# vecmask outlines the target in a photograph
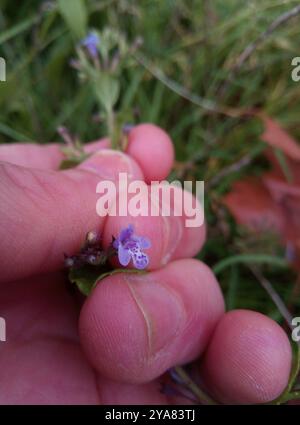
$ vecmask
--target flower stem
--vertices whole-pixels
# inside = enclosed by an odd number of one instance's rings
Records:
[[[115,116],[112,108],[111,108],[107,110],[107,124],[108,132],[111,142],[111,148],[116,150],[120,149],[117,131],[115,123]]]
[[[182,367],[175,367],[174,369],[178,375],[182,380],[187,388],[195,395],[201,404],[210,405],[215,405],[219,404],[217,403],[200,389],[196,383],[192,380]]]

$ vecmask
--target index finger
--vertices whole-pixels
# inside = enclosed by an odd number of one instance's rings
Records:
[[[146,183],[152,180],[161,180],[167,177],[171,169],[174,159],[174,151],[171,139],[165,131],[158,127],[152,124],[140,124],[132,128],[128,134],[128,145],[126,151],[139,165],[142,168]],[[61,163],[65,157],[61,149],[63,145],[56,143],[43,145],[28,143],[11,143],[13,144],[0,145],[0,160],[25,167],[52,170],[58,170]],[[108,137],[85,144],[83,147],[86,153],[94,153],[98,150],[111,147]]]
[[[137,163],[132,157],[117,151],[106,150],[106,156],[104,151],[100,151],[75,169],[60,172],[49,170],[43,170],[18,166],[4,162],[0,163],[0,250],[2,267],[0,280],[5,281],[15,280],[38,273],[43,273],[60,269],[63,264],[63,253],[72,254],[78,250],[86,232],[95,229],[99,231],[103,230],[104,220],[97,215],[96,210],[97,197],[96,188],[99,180],[111,175],[113,181],[117,173],[125,172],[131,175],[133,179],[144,180],[143,172]],[[164,161],[168,155],[165,149],[165,144],[170,144],[170,139],[161,139],[161,148],[165,155]],[[162,130],[151,129],[153,135],[157,131],[161,134]],[[165,172],[169,172],[169,165],[165,166]],[[169,164],[173,157],[168,157]]]

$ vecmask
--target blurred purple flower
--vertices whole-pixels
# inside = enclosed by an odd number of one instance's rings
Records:
[[[91,57],[96,58],[98,54],[98,47],[100,43],[100,38],[96,33],[92,32],[91,32],[81,41],[81,45],[82,45],[86,48],[89,53]]]
[[[134,127],[134,125],[132,124],[126,123],[128,124],[123,125],[122,129],[123,133],[127,135],[127,134],[131,133],[130,132]]]
[[[134,230],[133,225],[130,224],[129,226],[121,231],[119,237],[113,241],[113,246],[118,252],[118,258],[121,265],[126,266],[128,265],[131,259],[132,259],[134,267],[137,269],[144,269],[148,266],[149,262],[149,258],[142,250],[146,249],[151,247],[151,243],[147,238],[141,237],[134,235]]]

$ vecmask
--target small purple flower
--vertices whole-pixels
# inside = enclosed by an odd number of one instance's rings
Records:
[[[141,237],[134,235],[134,230],[133,225],[130,224],[129,226],[121,231],[119,237],[113,241],[113,247],[118,250],[118,258],[121,265],[126,266],[128,265],[131,259],[132,259],[135,269],[144,269],[148,266],[149,262],[149,258],[142,250],[146,249],[151,247],[151,243],[147,238]]]
[[[134,125],[129,123],[125,124],[122,128],[123,133],[127,135],[131,132],[130,131],[134,128]]]
[[[87,50],[92,58],[96,58],[98,54],[98,47],[100,43],[100,39],[98,35],[96,33],[92,32],[91,32],[81,41],[81,45],[83,45]]]

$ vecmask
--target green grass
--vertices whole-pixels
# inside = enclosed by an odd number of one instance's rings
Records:
[[[79,83],[76,72],[69,65],[70,59],[75,56],[75,42],[89,28],[101,29],[105,27],[119,29],[131,43],[138,35],[145,41],[139,51],[144,65],[133,59],[120,72],[121,95],[116,108],[121,111],[130,111],[136,123],[150,121],[165,128],[173,138],[178,160],[184,162],[196,159],[196,167],[188,170],[186,175],[209,183],[225,169],[246,155],[251,155],[251,162],[238,171],[230,173],[211,186],[206,196],[206,214],[209,231],[208,243],[200,256],[212,267],[221,261],[238,254],[237,247],[242,240],[245,254],[252,254],[248,249],[249,236],[241,231],[221,205],[220,200],[234,181],[246,175],[258,175],[268,166],[261,153],[263,147],[260,137],[262,127],[259,121],[232,117],[212,110],[226,108],[260,108],[279,120],[300,141],[300,85],[291,80],[291,58],[300,55],[299,16],[274,32],[252,55],[222,94],[220,88],[237,56],[279,15],[297,5],[298,1],[256,0],[249,1],[227,0],[204,1],[196,0],[132,0],[107,1],[91,0],[83,2],[83,11],[75,7],[64,9],[62,3],[31,0],[19,3],[17,8],[12,1],[1,0],[0,23],[0,55],[7,60],[7,82],[0,85],[0,144],[15,141],[35,141],[45,143],[59,139],[56,130],[59,125],[64,125],[84,141],[98,138],[106,133],[105,125],[94,118],[98,111],[95,98],[90,88]],[[279,320],[278,311],[243,262],[233,263],[218,275],[230,308],[243,307],[257,309]],[[279,269],[271,264],[258,264],[264,274],[268,277],[287,304],[295,281],[295,275],[287,269]],[[256,253],[269,254],[269,247],[264,238],[256,244]],[[283,255],[282,249],[275,244],[270,255]],[[291,299],[291,305],[300,311],[300,300]],[[227,228],[226,236],[222,230],[225,224]]]

